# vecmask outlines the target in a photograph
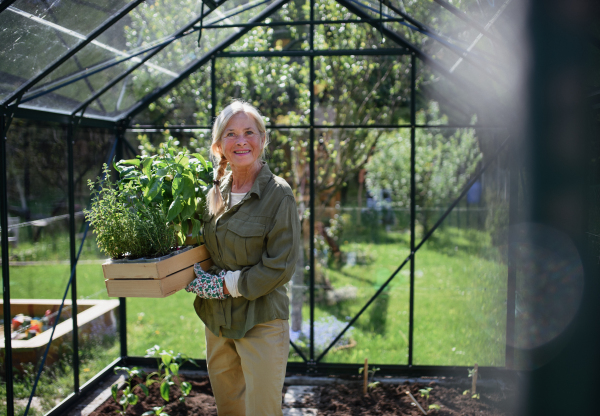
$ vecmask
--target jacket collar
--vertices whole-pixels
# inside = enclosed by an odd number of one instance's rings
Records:
[[[250,195],[254,194],[260,199],[267,185],[271,180],[273,175],[265,161],[262,161],[262,167],[257,176],[255,180],[253,185],[248,193]],[[221,188],[222,195],[225,197],[226,194],[225,202],[228,203],[232,185],[232,172],[228,172],[222,183]]]

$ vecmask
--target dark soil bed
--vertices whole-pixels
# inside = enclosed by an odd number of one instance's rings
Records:
[[[314,387],[315,398],[306,402],[302,407],[317,408],[320,415],[423,415],[405,392],[409,390],[428,414],[436,415],[495,416],[508,416],[512,414],[511,408],[514,402],[514,393],[497,388],[493,389],[478,387],[479,399],[472,398],[469,394],[463,396],[463,388],[446,383],[439,384],[433,381],[429,383],[382,384],[363,395],[360,384],[334,384]],[[178,400],[180,396],[179,389],[171,387],[170,402],[165,402],[160,395],[158,383],[153,384],[149,390],[149,398],[138,389],[134,389],[140,399],[137,404],[128,408],[126,415],[138,416],[154,407],[165,406],[163,411],[171,416],[198,415],[217,415],[216,407],[208,377],[193,378],[181,377],[193,384],[192,391],[183,403]],[[93,412],[90,416],[115,415],[123,409],[111,397]],[[421,396],[418,389],[431,388],[428,400]],[[440,410],[429,410],[431,404],[440,405]],[[141,379],[136,379],[131,385],[139,383]]]
[[[508,416],[513,414],[511,407],[514,402],[514,395],[504,391],[493,391],[478,387],[479,399],[472,398],[470,394],[463,395],[464,389],[457,386],[441,385],[434,382],[427,383],[405,383],[400,385],[381,384],[364,395],[360,384],[350,385],[334,384],[317,388],[318,394],[314,403],[307,403],[307,406],[317,408],[320,415],[408,415],[412,416],[423,415],[406,392],[408,390],[426,412],[431,415],[500,416]],[[431,388],[428,399],[422,396],[418,390]],[[430,409],[429,405],[440,405],[440,410]]]

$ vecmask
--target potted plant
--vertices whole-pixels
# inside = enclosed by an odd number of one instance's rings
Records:
[[[115,183],[111,183],[108,166],[104,165],[104,179],[88,182],[92,193],[91,209],[85,211],[86,218],[94,228],[99,249],[112,258],[102,266],[109,296],[124,297],[165,297],[183,288],[194,278],[193,265],[200,262],[206,270],[211,264],[208,253],[203,245],[194,248],[193,243],[201,240],[202,212],[205,206],[207,192],[212,184],[212,165],[199,154],[176,151],[170,141],[161,145],[161,155],[139,156],[135,159],[119,161],[113,165],[119,176]]]

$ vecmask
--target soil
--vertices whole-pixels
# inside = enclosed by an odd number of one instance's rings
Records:
[[[362,386],[358,384],[332,384],[314,387],[315,396],[304,403],[302,407],[318,409],[318,415],[398,415],[415,416],[423,414],[405,392],[409,390],[428,414],[443,416],[463,415],[468,416],[509,416],[513,414],[512,408],[515,396],[511,391],[478,387],[479,399],[472,398],[470,394],[463,395],[464,387],[447,383],[439,384],[433,381],[428,383],[380,384],[366,394],[362,394]],[[215,402],[208,377],[191,378],[182,376],[182,381],[189,381],[193,387],[189,396],[182,403],[178,400],[181,395],[179,389],[172,386],[170,392],[170,402],[166,402],[161,398],[158,383],[153,384],[149,389],[149,397],[145,396],[140,389],[134,389],[140,399],[137,404],[128,408],[126,416],[138,416],[154,407],[165,406],[163,411],[171,416],[204,415],[217,415]],[[93,412],[90,416],[115,415],[123,409],[111,397]],[[418,389],[431,388],[428,400],[421,396]],[[440,410],[429,410],[431,404],[440,405]],[[132,385],[138,384],[141,380],[136,378]]]
[[[318,395],[313,403],[307,402],[305,406],[318,408],[318,415],[401,415],[412,416],[423,415],[406,392],[408,390],[426,412],[431,415],[448,416],[460,415],[471,416],[509,416],[513,414],[512,407],[514,400],[514,394],[510,392],[478,388],[479,399],[472,398],[470,394],[464,395],[464,387],[437,384],[433,382],[427,383],[407,383],[401,384],[381,384],[364,394],[362,385],[358,384],[349,385],[337,384],[317,387]],[[431,388],[428,400],[423,397],[418,390],[427,388]],[[440,406],[440,410],[433,410],[428,407],[434,403]]]

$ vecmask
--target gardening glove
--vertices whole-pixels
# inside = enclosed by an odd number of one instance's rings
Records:
[[[224,299],[229,296],[224,294],[223,285],[224,287],[224,277],[228,271],[224,270],[217,275],[213,275],[202,270],[201,265],[197,262],[194,266],[194,271],[197,277],[192,282],[186,286],[185,291],[197,294],[200,298],[207,299]]]
[[[235,298],[241,296],[238,290],[238,282],[241,271],[227,271],[224,277],[225,284],[228,290],[230,295]]]

